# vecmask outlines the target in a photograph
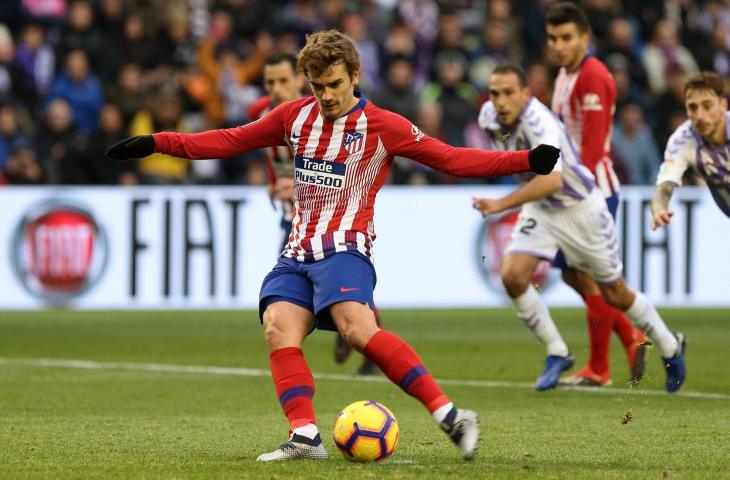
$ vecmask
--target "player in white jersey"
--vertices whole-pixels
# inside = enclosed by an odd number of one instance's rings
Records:
[[[681,125],[669,139],[657,180],[657,185],[652,204],[653,217],[651,227],[655,229],[668,225],[673,214],[668,205],[675,187],[681,185],[683,175],[688,168],[692,168],[700,174],[707,184],[717,205],[726,216],[730,217],[730,115],[728,107],[727,93],[723,77],[713,72],[703,72],[690,78],[685,86],[685,106],[689,120]]]
[[[519,317],[547,348],[546,367],[535,383],[538,391],[556,387],[561,373],[572,366],[573,359],[547,309],[530,280],[539,262],[545,259],[552,262],[559,249],[563,251],[568,265],[587,273],[597,282],[607,303],[625,312],[634,324],[642,328],[659,347],[666,371],[666,388],[670,393],[679,389],[685,377],[683,334],[670,332],[652,304],[643,294],[628,288],[622,274],[622,264],[613,219],[591,173],[583,164],[571,138],[554,114],[530,94],[525,73],[518,65],[504,64],[495,69],[490,80],[490,101],[484,104],[479,114],[479,124],[487,133],[494,149],[515,150],[543,143],[560,148],[561,156],[553,172],[547,176],[521,175],[522,187],[500,199],[474,198],[474,207],[486,216],[522,206],[502,266],[502,281]]]

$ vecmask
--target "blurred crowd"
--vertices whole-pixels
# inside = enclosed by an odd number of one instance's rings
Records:
[[[509,60],[526,66],[533,94],[549,105],[556,70],[545,51],[544,12],[555,0],[367,0],[363,1],[327,0],[1,0],[0,5],[0,184],[264,184],[267,178],[260,151],[236,159],[195,161],[158,155],[119,165],[103,158],[107,146],[124,137],[166,130],[193,132],[245,123],[249,105],[262,95],[261,75],[264,58],[273,52],[298,52],[308,32],[335,27],[354,38],[362,56],[362,90],[373,103],[405,116],[430,134],[456,146],[484,147],[484,136],[475,123],[480,104],[487,99],[487,82],[494,66]],[[706,68],[730,78],[730,0],[582,0],[593,29],[592,51],[611,69],[618,88],[618,100],[612,139],[614,159],[624,184],[653,184],[667,137],[685,118],[682,89],[686,77]],[[396,159],[391,182],[400,184],[460,182],[405,159]]]

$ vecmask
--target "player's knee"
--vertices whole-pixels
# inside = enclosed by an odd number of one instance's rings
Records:
[[[263,320],[264,332],[264,338],[271,351],[277,348],[281,348],[281,345],[284,340],[284,331],[282,318],[277,313],[271,309],[267,309],[264,314]]]
[[[518,271],[511,269],[507,269],[502,272],[502,282],[509,296],[515,298],[523,294],[528,287],[529,281],[529,277]]]
[[[372,311],[365,305],[339,305],[337,308],[333,307],[330,311],[336,326],[339,332],[347,342],[356,350],[360,352],[364,350],[365,346],[378,329]]]

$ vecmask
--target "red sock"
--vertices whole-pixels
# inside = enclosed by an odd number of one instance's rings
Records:
[[[290,432],[296,428],[311,423],[316,423],[313,404],[313,397],[315,390],[314,380],[301,349],[293,347],[287,347],[273,351],[270,355],[271,372],[280,404],[290,423]]]
[[[625,348],[627,348],[634,344],[639,339],[643,339],[643,332],[631,323],[623,312],[618,311],[613,327],[614,330],[620,338]]]
[[[370,340],[365,347],[364,355],[375,362],[392,382],[398,385],[407,393],[416,398],[432,413],[441,406],[450,402],[431,375],[426,369],[418,355],[409,344],[393,333],[380,329]]]
[[[609,367],[609,359],[610,339],[612,330],[616,317],[620,312],[607,304],[601,295],[588,295],[584,297],[587,308],[588,327],[590,348],[589,366],[595,373],[602,374],[608,371]]]

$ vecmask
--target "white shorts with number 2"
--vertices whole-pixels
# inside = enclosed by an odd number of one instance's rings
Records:
[[[594,189],[590,196],[576,205],[559,210],[545,210],[535,202],[524,205],[514,228],[505,254],[522,253],[552,261],[560,248],[563,252],[568,265],[589,274],[595,281],[605,284],[614,283],[622,277],[623,267],[613,219],[603,198],[598,189]]]

